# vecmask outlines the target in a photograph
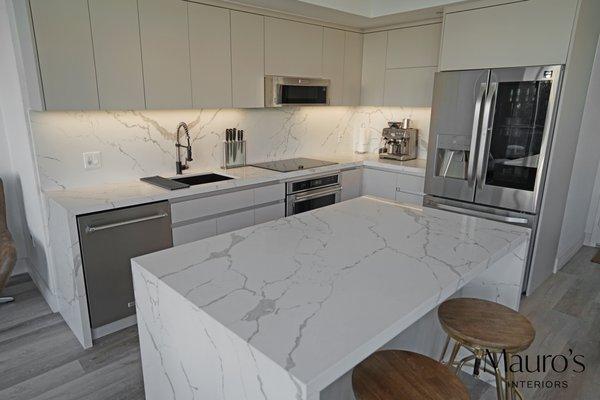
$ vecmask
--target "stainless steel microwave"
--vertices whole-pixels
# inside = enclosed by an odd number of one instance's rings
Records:
[[[329,91],[330,79],[325,79],[301,78],[297,77],[270,76],[265,76],[265,107],[276,107],[298,105],[329,105]]]

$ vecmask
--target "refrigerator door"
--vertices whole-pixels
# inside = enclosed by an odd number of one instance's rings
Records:
[[[425,184],[425,193],[431,195],[469,202],[474,201],[475,185],[476,158],[479,134],[483,116],[483,107],[487,93],[489,70],[472,70],[468,71],[438,72],[435,77],[429,145]]]
[[[546,160],[553,129],[555,108],[560,84],[561,66],[510,68],[492,70],[490,76],[488,94],[483,107],[483,117],[477,167],[477,186],[474,203],[536,214],[543,183]]]

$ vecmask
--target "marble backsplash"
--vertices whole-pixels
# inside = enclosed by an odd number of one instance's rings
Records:
[[[188,123],[193,144],[193,168],[215,169],[222,165],[222,144],[225,128],[244,129],[247,142],[247,163],[301,156],[324,157],[329,155],[340,156],[351,154],[365,138],[372,153],[377,150],[382,129],[388,121],[412,118],[414,128],[419,129],[419,158],[426,158],[430,113],[430,108],[366,107],[288,107],[275,109],[212,109],[190,110],[138,111],[34,112],[30,116],[37,160],[43,190],[61,189],[135,180],[141,177],[158,174],[174,175],[175,148],[174,143],[176,126],[181,120]],[[102,168],[85,171],[82,152],[100,151]]]

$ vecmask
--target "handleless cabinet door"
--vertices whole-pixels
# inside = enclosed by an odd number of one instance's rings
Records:
[[[397,174],[392,172],[385,171],[368,168],[363,169],[362,194],[365,195],[369,195],[392,200],[395,200],[397,183]]]
[[[431,67],[438,65],[438,59],[441,35],[441,23],[392,30],[388,32],[386,68],[394,68]]]
[[[187,15],[187,2],[176,0],[138,0],[143,69],[146,101],[147,109],[176,108],[191,108],[192,104],[190,78],[190,62]]]
[[[363,34],[351,32],[345,32],[344,75],[343,100],[343,104],[351,106],[360,105],[361,89],[362,62],[363,46]]]
[[[341,171],[341,184],[342,186],[341,201],[344,201],[361,196],[361,190],[363,174],[363,168],[357,168],[351,170]]]
[[[229,10],[195,3],[188,3],[190,55],[191,64],[192,100],[193,108],[219,108],[232,106],[231,83],[231,60],[230,19]]]
[[[264,16],[235,11],[231,10],[231,17],[231,69],[233,107],[240,108],[257,108],[264,107]]]
[[[265,74],[270,75],[277,75],[301,77],[321,77],[322,70],[323,38],[323,27],[309,24],[269,17],[265,17]]]
[[[405,68],[389,69],[385,71],[384,105],[389,106],[424,107],[431,107],[435,73],[438,67],[422,67],[418,68]]]
[[[324,28],[323,43],[323,78],[330,79],[329,94],[330,105],[339,105],[343,104],[344,81],[344,76],[345,32],[337,29]]]
[[[93,110],[99,108],[98,94],[90,24],[88,4],[87,0],[31,0],[31,9],[46,109],[51,110]]]
[[[132,109],[137,110],[145,108],[139,25],[137,4],[137,0],[89,0],[90,13],[100,106],[101,109]]]
[[[440,70],[454,70],[562,64],[566,64],[578,0],[528,0],[458,12],[447,13],[444,18],[444,27],[440,65]]]
[[[387,32],[378,32],[363,35],[363,53],[362,72],[361,95],[361,105],[370,106],[383,106],[384,88],[387,42]]]

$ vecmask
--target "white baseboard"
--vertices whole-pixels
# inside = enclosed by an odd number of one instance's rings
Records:
[[[28,272],[33,281],[41,293],[47,303],[51,309],[54,314],[59,311],[57,302],[56,298],[50,289],[45,282],[40,276],[37,272],[36,269],[31,266],[27,258],[27,266]]]
[[[554,273],[555,273],[562,269],[581,248],[584,244],[585,240],[585,235],[575,242],[575,244],[561,254],[557,254],[556,261],[555,259]]]

